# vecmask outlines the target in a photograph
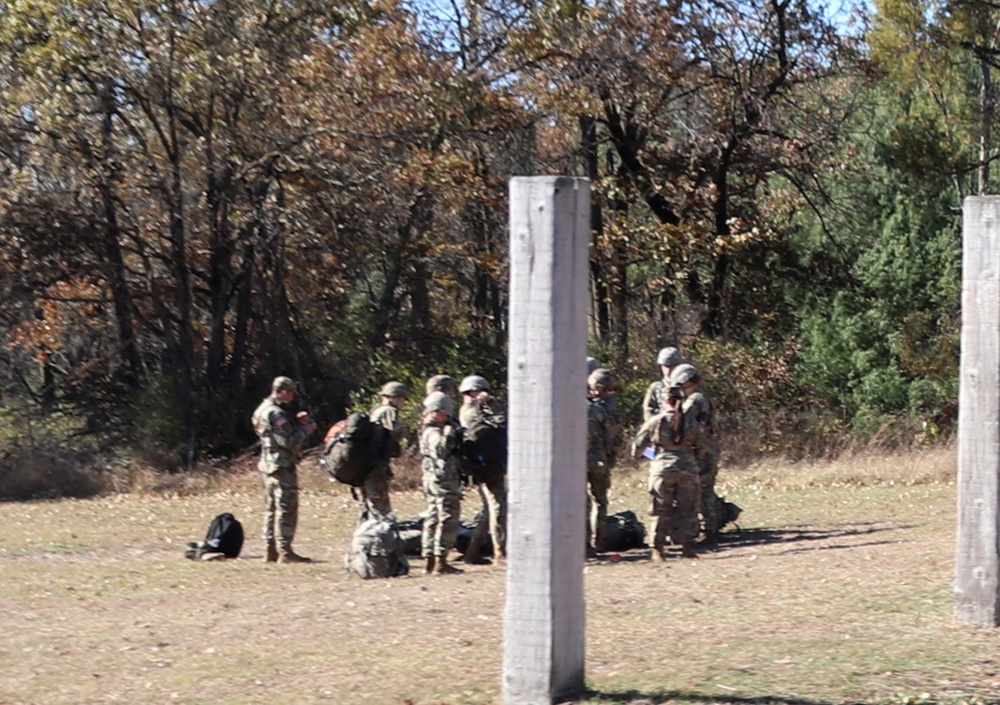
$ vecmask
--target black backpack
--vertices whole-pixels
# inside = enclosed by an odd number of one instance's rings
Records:
[[[724,497],[717,497],[716,511],[717,513],[718,530],[721,531],[726,525],[732,523],[738,532],[740,528],[736,522],[742,512],[742,508],[732,502],[727,501]]]
[[[328,430],[325,440],[324,454],[321,462],[326,468],[331,477],[339,482],[353,486],[362,486],[371,468],[388,461],[392,451],[391,436],[386,428],[373,422],[365,412],[355,412],[333,426]]]
[[[501,476],[506,472],[507,456],[507,431],[504,418],[499,416],[482,415],[463,430],[461,451],[460,452],[464,473],[471,476],[474,482],[481,482],[488,478]]]
[[[204,541],[200,549],[200,554],[213,553],[221,553],[228,558],[235,558],[239,556],[244,542],[244,532],[242,524],[229,512],[220,514],[213,519],[209,527]]]

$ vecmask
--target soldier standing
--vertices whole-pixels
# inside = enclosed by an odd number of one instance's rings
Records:
[[[403,438],[407,430],[398,414],[408,397],[408,389],[399,381],[389,381],[380,390],[380,403],[373,407],[369,415],[372,422],[385,428],[389,435],[389,452],[384,461],[373,466],[366,476],[361,489],[364,507],[360,521],[370,518],[385,518],[392,512],[389,494],[389,483],[393,476],[389,461],[389,457],[399,457]]]
[[[659,401],[661,411],[645,421],[633,443],[633,452],[651,442],[654,447],[654,455],[649,465],[650,514],[654,519],[652,557],[654,561],[664,561],[667,539],[681,547],[683,557],[695,558],[694,543],[698,535],[698,519],[699,487],[697,470],[689,451],[694,438],[693,425],[683,412],[683,399],[679,386],[664,386],[665,392]]]
[[[443,575],[463,572],[448,563],[447,554],[454,545],[460,527],[461,497],[460,460],[456,453],[460,443],[460,431],[456,428],[453,416],[454,404],[450,397],[442,392],[438,391],[427,396],[423,401],[424,419],[419,442],[422,459],[422,485],[427,504],[423,525],[421,550],[426,562],[425,573]]]
[[[607,369],[597,368],[588,377],[588,431],[587,464],[588,508],[589,527],[587,549],[587,554],[590,558],[603,549],[608,503],[608,495],[611,484],[611,467],[610,463],[613,435],[612,421],[604,403],[604,397],[614,386],[614,378]]]
[[[304,410],[293,416],[289,408],[296,396],[296,383],[288,377],[280,376],[273,380],[271,394],[265,398],[253,413],[252,423],[261,443],[261,453],[258,467],[262,474],[265,491],[266,509],[263,537],[267,545],[266,562],[296,563],[311,562],[308,558],[296,554],[292,548],[298,517],[298,501],[297,464],[303,443],[317,426]]]
[[[689,364],[681,364],[672,371],[671,380],[680,385],[684,396],[683,409],[685,416],[691,417],[695,428],[693,453],[698,469],[700,488],[700,505],[705,539],[709,541],[716,539],[719,528],[718,505],[719,499],[715,491],[715,487],[719,466],[719,447],[715,421],[714,405],[708,395],[700,388],[701,378],[695,367]]]
[[[678,349],[674,347],[665,347],[660,350],[657,357],[657,363],[661,371],[661,379],[650,384],[645,394],[643,402],[643,417],[645,421],[661,412],[660,401],[665,395],[670,383],[670,375],[673,368],[682,363],[682,357]]]
[[[506,558],[505,542],[506,510],[507,505],[506,490],[506,464],[482,468],[476,481],[482,504],[481,520],[477,523],[464,557],[464,562],[473,564],[482,562],[481,553],[487,537],[492,538],[494,563],[500,565]],[[476,423],[482,421],[500,426],[506,423],[503,406],[491,395],[488,381],[480,375],[471,375],[464,378],[458,388],[464,399],[459,414],[459,421],[463,429],[469,429]]]

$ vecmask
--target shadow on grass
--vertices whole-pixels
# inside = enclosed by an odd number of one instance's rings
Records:
[[[720,535],[716,542],[698,544],[697,552],[702,555],[710,555],[721,558],[727,552],[737,548],[747,548],[757,546],[790,545],[783,553],[856,548],[861,546],[886,545],[896,542],[885,540],[817,545],[813,542],[828,542],[843,539],[871,536],[884,531],[913,528],[916,524],[886,526],[872,523],[849,526],[849,528],[822,528],[793,526],[777,528],[761,527],[727,531]],[[633,563],[651,560],[649,547],[619,552],[602,552],[597,558],[587,560],[587,566],[605,566],[617,563]]]
[[[737,705],[845,705],[831,701],[772,696],[723,696],[681,691],[671,691],[643,692],[632,690],[617,692],[607,692],[587,690],[581,701],[627,705],[662,705],[666,703],[713,703]]]
[[[862,544],[847,544],[836,546],[809,546],[813,542],[826,542],[838,539],[872,536],[882,532],[913,528],[916,524],[890,526],[873,523],[869,523],[842,528],[832,528],[822,529],[814,527],[793,526],[776,528],[764,527],[742,529],[721,534],[717,542],[709,546],[703,545],[698,549],[707,552],[719,552],[734,548],[742,548],[763,545],[790,544],[807,544],[795,546],[794,550],[800,551],[852,547]],[[876,541],[877,544],[890,543],[889,541]]]

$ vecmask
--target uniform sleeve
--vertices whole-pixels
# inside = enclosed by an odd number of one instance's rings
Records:
[[[422,451],[431,457],[439,459],[445,459],[450,455],[457,436],[453,431],[450,435],[446,435],[444,428],[435,426],[429,426],[424,429],[422,437]]]
[[[659,412],[660,408],[659,400],[656,393],[658,385],[658,382],[653,382],[648,387],[644,397],[642,406],[643,410],[643,417],[644,421],[648,421],[653,416]]]
[[[297,451],[306,438],[305,430],[282,410],[274,408],[269,415],[269,421],[274,441],[278,446],[289,450]]]

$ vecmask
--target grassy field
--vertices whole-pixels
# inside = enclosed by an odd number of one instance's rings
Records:
[[[500,703],[504,570],[480,565],[457,577],[362,581],[345,574],[341,560],[357,513],[348,491],[311,475],[305,479],[297,550],[319,560],[310,566],[262,564],[259,481],[251,472],[193,491],[0,505],[0,703],[298,703],[446,705]],[[952,590],[955,541],[955,461],[953,449],[917,455],[866,457],[830,464],[723,469],[721,488],[744,509],[741,528],[699,559],[653,565],[644,551],[586,565],[588,694],[582,703],[786,703],[800,705],[870,702],[1000,702],[1000,634],[956,623]],[[248,538],[242,559],[205,565],[183,559],[184,542],[200,539],[212,515],[231,510],[246,526]],[[636,470],[616,476],[611,510],[646,508],[645,478]],[[396,493],[397,515],[409,518],[423,507],[418,493]]]

